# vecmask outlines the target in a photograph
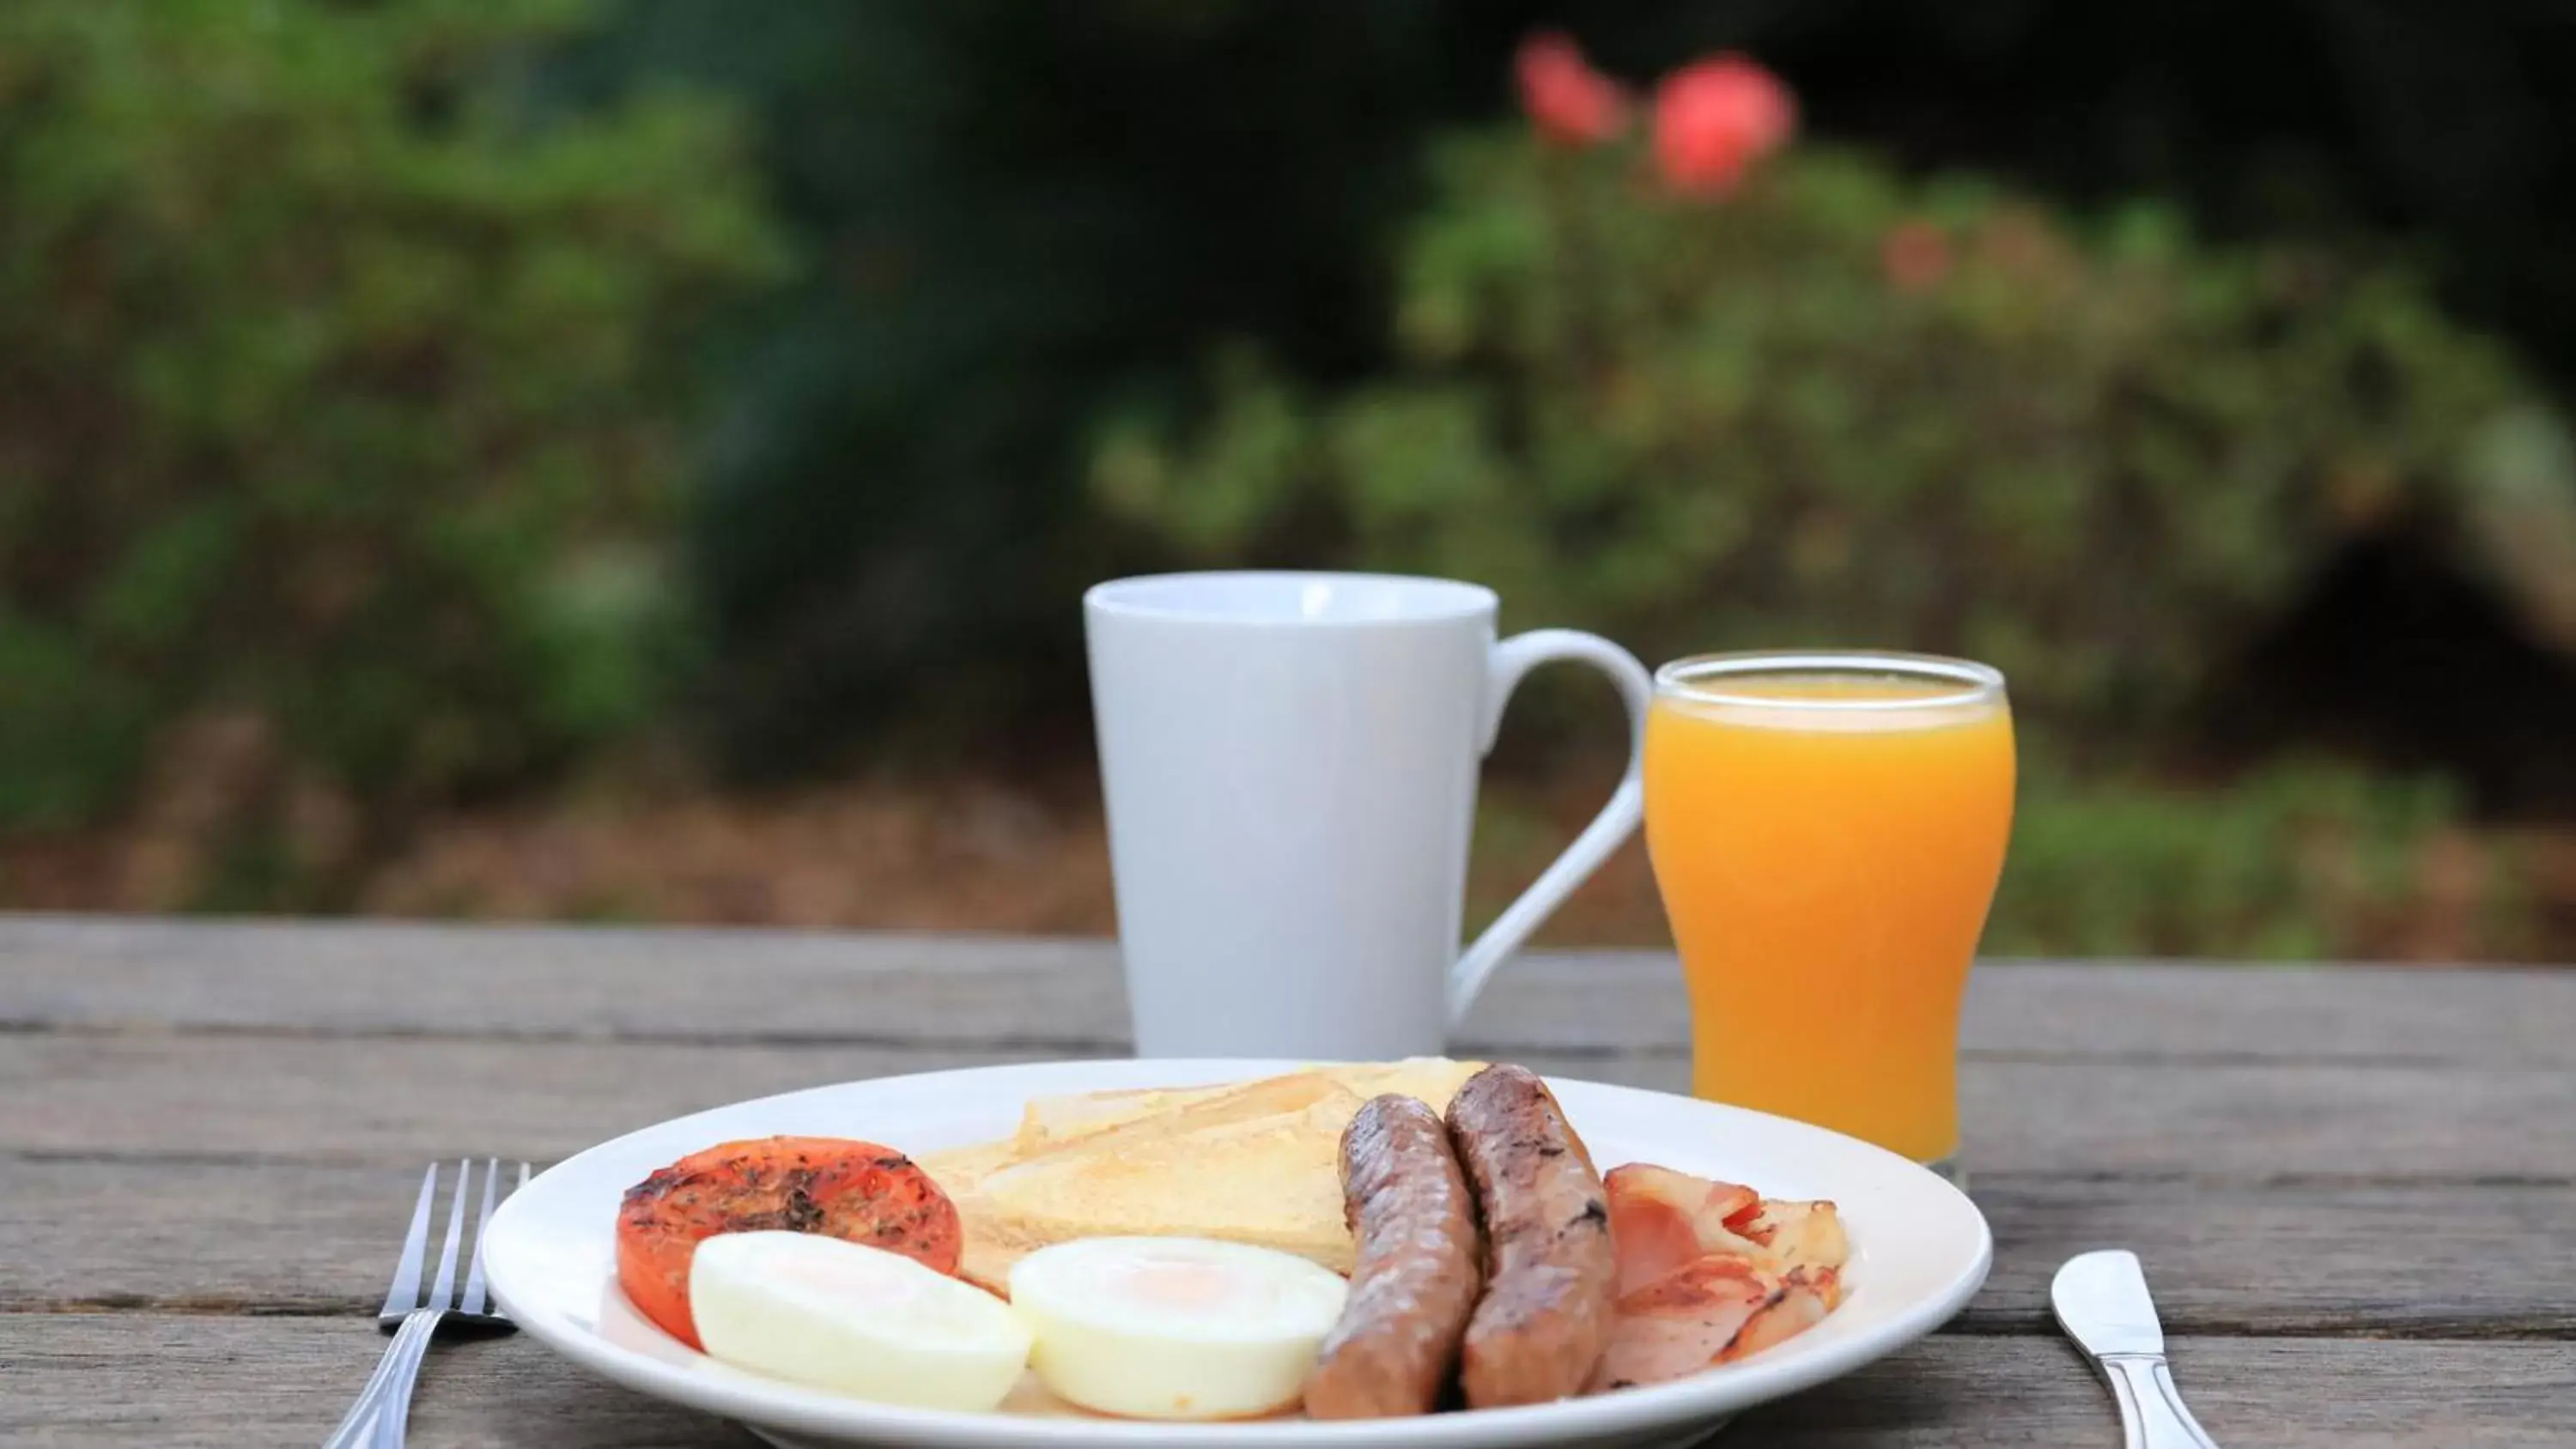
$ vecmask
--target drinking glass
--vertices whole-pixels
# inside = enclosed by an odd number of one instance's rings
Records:
[[[1959,1014],[1968,974],[2004,859],[2016,781],[2013,730],[2002,675],[1984,664],[1880,651],[1706,654],[1660,668],[1644,746],[1645,828],[1653,870],[1676,939],[1691,1002],[1695,1094],[1808,1122],[1871,1141],[1954,1176],[1959,1135],[1956,1069]]]

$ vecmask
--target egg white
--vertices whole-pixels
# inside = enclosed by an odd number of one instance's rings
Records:
[[[987,1411],[999,1404],[1023,1373],[1032,1335],[1008,1306],[984,1291],[895,1253],[815,1234],[766,1231],[717,1235],[699,1243],[693,1256],[689,1291],[692,1316],[707,1354],[738,1367],[882,1403],[968,1411]]]
[[[1046,1247],[1020,1260],[1009,1272],[1010,1303],[1034,1337],[1030,1365],[1051,1392],[1086,1409],[1134,1418],[1199,1420],[1260,1415],[1293,1407],[1322,1342],[1341,1313],[1348,1289],[1340,1275],[1305,1259],[1266,1248],[1195,1238],[1114,1237],[1076,1240]]]

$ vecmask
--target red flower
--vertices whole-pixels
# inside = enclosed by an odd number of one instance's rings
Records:
[[[1795,103],[1785,86],[1763,67],[1740,54],[1726,53],[1690,64],[1668,75],[1659,87],[1655,103],[1653,148],[1664,179],[1674,190],[1701,195],[1721,195],[1733,189],[1753,163],[1785,143],[1795,129]]]
[[[1919,292],[1936,284],[1948,273],[1953,261],[1947,234],[1938,226],[1928,221],[1912,220],[1893,226],[1883,239],[1880,251],[1883,272],[1889,284],[1900,291]]]
[[[1515,67],[1522,104],[1542,137],[1561,144],[1579,146],[1595,144],[1614,138],[1626,125],[1629,107],[1627,95],[1615,82],[1590,67],[1576,43],[1562,32],[1544,31],[1527,37],[1516,52]]]

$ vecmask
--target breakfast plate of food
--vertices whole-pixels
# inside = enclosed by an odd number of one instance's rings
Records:
[[[1008,1066],[847,1083],[721,1107],[631,1133],[555,1165],[504,1203],[483,1241],[490,1287],[522,1329],[584,1367],[645,1394],[737,1420],[779,1445],[1056,1446],[1475,1446],[1691,1442],[1737,1411],[1843,1374],[1937,1328],[1983,1284],[1992,1238],[1967,1197],[1902,1156],[1814,1127],[1700,1100],[1538,1075],[1511,1064],[1420,1059],[1385,1063],[1135,1059]]]

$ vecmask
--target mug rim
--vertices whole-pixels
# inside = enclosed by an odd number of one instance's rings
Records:
[[[1082,596],[1086,612],[1117,618],[1213,627],[1304,629],[1382,629],[1452,624],[1492,616],[1499,610],[1499,596],[1489,587],[1469,581],[1436,576],[1347,570],[1209,569],[1131,575],[1088,585]],[[1389,616],[1290,617],[1242,612],[1172,602],[1150,596],[1191,584],[1222,580],[1250,580],[1273,584],[1317,583],[1362,584],[1403,589],[1425,596],[1424,607]]]

